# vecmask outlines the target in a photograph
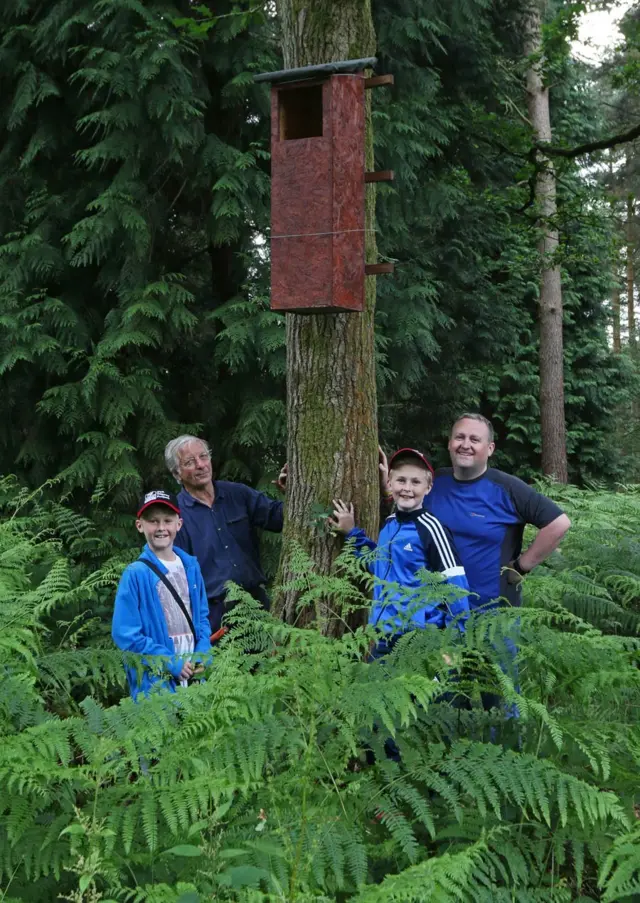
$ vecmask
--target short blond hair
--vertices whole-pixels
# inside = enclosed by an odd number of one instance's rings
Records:
[[[489,441],[494,442],[495,435],[493,426],[490,420],[484,416],[478,413],[466,412],[456,418],[450,432],[453,433],[453,429],[457,423],[464,419],[470,419],[484,424],[487,428]]]
[[[424,471],[428,478],[429,485],[431,485],[433,481],[433,476],[432,472],[422,459],[413,454],[408,454],[404,455],[399,455],[390,467],[389,470],[389,474],[407,465],[415,466]]]

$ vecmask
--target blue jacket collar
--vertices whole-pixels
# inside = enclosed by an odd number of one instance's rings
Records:
[[[183,486],[178,494],[180,505],[185,504],[189,507],[193,507],[197,504],[202,504],[199,500],[192,496]],[[215,500],[224,498],[223,484],[217,480],[213,480],[214,492],[214,503]]]
[[[425,513],[426,507],[422,506],[419,508],[409,512],[405,512],[396,510],[395,515],[397,520],[401,522],[411,522],[417,520],[421,515]]]
[[[166,567],[166,563],[159,559],[146,543],[138,559],[146,558],[153,562],[164,574],[168,574],[168,568]],[[190,556],[178,547],[174,545],[173,550],[177,556],[181,559],[186,570]]]

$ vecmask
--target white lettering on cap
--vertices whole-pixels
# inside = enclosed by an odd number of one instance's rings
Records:
[[[155,501],[159,499],[163,500],[170,501],[170,496],[166,492],[162,491],[154,491],[147,493],[144,497],[144,503],[145,505],[151,501]]]

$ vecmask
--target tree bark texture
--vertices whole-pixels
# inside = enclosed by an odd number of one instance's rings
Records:
[[[375,278],[367,277],[364,313],[286,314],[287,360],[288,489],[279,584],[287,584],[292,578],[291,556],[297,545],[310,556],[318,573],[327,575],[344,541],[329,534],[322,514],[328,512],[335,497],[354,503],[357,523],[375,539],[379,525],[379,483],[374,338]],[[375,37],[369,0],[278,0],[285,68],[373,56],[375,49]],[[342,634],[345,622],[332,614],[334,604],[329,598],[318,602],[315,611],[297,611],[300,591],[286,590],[276,599],[275,610],[288,622],[304,626],[313,620],[328,635]],[[376,261],[375,222],[375,187],[367,186],[365,230],[367,263]],[[370,110],[370,91],[367,96],[366,170],[373,170],[373,147]]]
[[[621,353],[621,340],[620,297],[620,286],[616,283],[613,288],[611,301],[612,317],[612,326],[613,348],[614,353]]]
[[[634,283],[634,256],[633,225],[635,213],[635,205],[633,196],[629,196],[627,200],[627,221],[626,225],[627,239],[626,275],[627,293],[628,337],[629,345],[635,345],[636,337],[635,314]]]
[[[617,258],[614,263],[612,276],[613,282],[611,301],[612,335],[614,353],[620,353],[622,345],[621,340],[621,294],[618,263]],[[617,222],[616,213],[616,205],[615,198],[611,196],[610,200],[611,216],[612,222]],[[609,184],[613,185],[614,181],[613,164],[610,158],[609,165]]]
[[[541,268],[539,307],[539,335],[540,405],[543,472],[561,482],[568,482],[567,466],[564,391],[563,330],[563,305],[560,267],[557,260],[559,239],[556,221],[556,178],[553,162],[539,149],[537,153],[536,199],[541,235],[539,245]],[[549,89],[544,80],[544,60],[542,52],[541,11],[539,4],[535,1],[526,22],[526,53],[532,59],[527,74],[528,110],[536,145],[550,143],[552,139],[549,104]]]

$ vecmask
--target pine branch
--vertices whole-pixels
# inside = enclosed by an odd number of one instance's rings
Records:
[[[606,150],[634,140],[640,136],[640,125],[639,123],[626,131],[609,137],[590,142],[584,143],[573,148],[563,148],[543,143],[536,144],[535,150],[546,156],[554,156],[571,159],[600,150]]]

